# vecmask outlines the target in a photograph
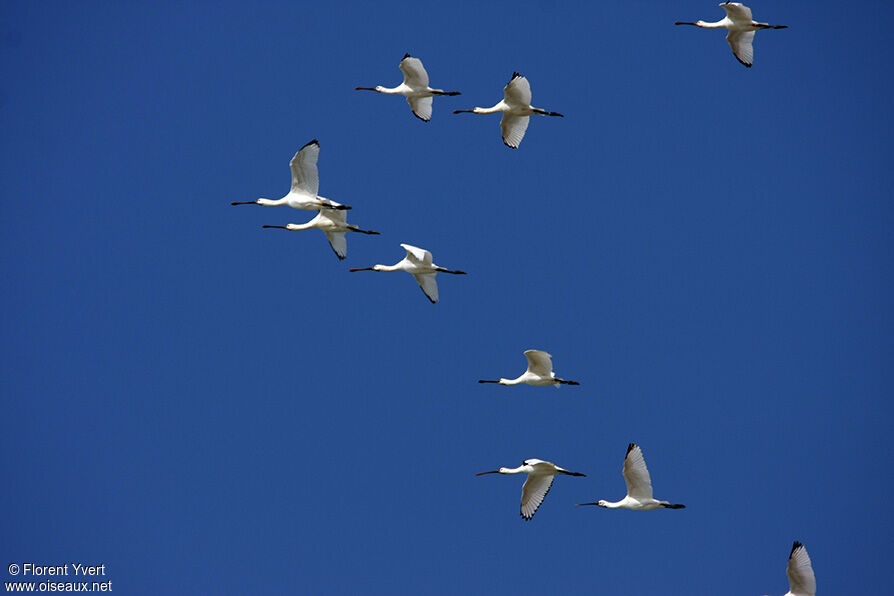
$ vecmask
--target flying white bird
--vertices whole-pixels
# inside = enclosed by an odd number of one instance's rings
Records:
[[[530,106],[532,95],[529,81],[517,72],[514,72],[510,81],[504,88],[504,99],[499,102],[491,108],[476,107],[470,110],[454,110],[453,114],[462,113],[489,114],[502,113],[501,126],[503,143],[511,148],[518,148],[524,136],[529,123],[530,114],[564,117],[559,112],[552,112]]]
[[[429,87],[429,77],[420,59],[411,56],[408,52],[401,61],[399,67],[404,76],[404,80],[398,87],[388,88],[381,86],[371,87],[355,87],[355,90],[367,90],[385,94],[404,95],[414,115],[418,118],[426,122],[430,120],[432,113],[433,96],[455,96],[461,93],[457,91],[446,91]]]
[[[522,466],[512,469],[502,467],[497,470],[478,473],[477,476],[496,473],[503,474],[518,474],[523,473],[529,474],[523,486],[520,514],[526,520],[531,520],[551,488],[556,474],[562,474],[574,476],[585,476],[585,474],[569,471],[559,467],[552,463],[537,459],[529,459],[524,461]]]
[[[340,204],[318,195],[319,179],[317,164],[320,149],[319,142],[314,139],[299,149],[290,161],[291,176],[292,180],[290,192],[279,200],[260,198],[254,201],[232,202],[231,205],[257,204],[264,206],[274,206],[287,205],[295,209],[318,210],[325,208],[340,210],[352,209],[350,206]]]
[[[745,66],[750,68],[753,63],[753,41],[756,29],[783,29],[788,27],[784,25],[773,25],[753,21],[751,9],[743,4],[735,2],[726,2],[719,5],[726,11],[727,16],[722,20],[715,22],[707,22],[700,20],[696,22],[686,22],[676,21],[674,25],[691,25],[707,29],[725,28],[730,30],[726,38],[737,60]]]
[[[372,267],[350,269],[349,272],[366,271],[378,271],[382,272],[403,271],[412,274],[424,293],[433,304],[438,302],[438,289],[436,279],[436,273],[463,274],[467,272],[456,270],[449,270],[434,264],[432,258],[432,252],[406,244],[400,244],[406,251],[406,257],[392,266],[377,264]]]
[[[802,543],[794,541],[787,565],[787,574],[790,585],[790,591],[784,596],[815,596],[816,592],[816,582],[814,573],[810,559],[806,549]]]
[[[620,508],[636,510],[652,510],[660,508],[681,509],[686,507],[681,504],[671,504],[667,501],[660,501],[653,498],[650,476],[640,447],[633,443],[629,443],[624,463],[623,472],[627,489],[627,496],[619,502],[610,502],[602,500],[592,503],[584,503],[578,505],[595,505],[605,508]]]
[[[570,381],[556,377],[552,369],[551,355],[545,351],[537,350],[526,350],[524,354],[528,361],[528,368],[523,374],[515,379],[500,378],[499,380],[479,380],[478,383],[491,383],[503,385],[513,385],[526,384],[538,386],[552,385],[558,388],[561,384],[574,385],[579,385],[578,381]]]
[[[315,228],[322,230],[325,234],[333,251],[340,261],[347,256],[346,232],[356,232],[378,236],[379,232],[364,230],[356,226],[348,224],[346,220],[346,211],[323,208],[313,219],[304,224],[295,224],[291,223],[284,226],[264,225],[263,228],[273,228],[297,231]]]

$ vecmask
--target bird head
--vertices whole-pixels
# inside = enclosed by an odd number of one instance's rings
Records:
[[[604,500],[598,500],[596,504],[597,506],[605,508],[607,502]]]

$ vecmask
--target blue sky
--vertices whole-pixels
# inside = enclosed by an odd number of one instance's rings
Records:
[[[891,556],[892,420],[892,78],[883,73],[888,40],[880,1],[846,15],[838,3],[751,3],[755,18],[791,28],[757,33],[753,69],[738,65],[720,32],[672,26],[674,20],[721,19],[716,2],[672,3],[292,3],[0,3],[0,177],[2,462],[0,563],[104,563],[115,590],[129,594],[712,594],[784,594],[785,561],[795,538],[809,548],[821,594],[882,593]],[[291,154],[314,137],[320,140],[320,194],[353,206],[348,221],[383,235],[350,237],[348,259],[338,263],[320,232],[263,231],[261,224],[305,223],[314,213],[285,208],[231,207],[229,202],[285,195]],[[529,77],[535,105],[565,114],[565,118],[534,118],[518,151],[502,146],[497,116],[451,115],[452,109],[494,105],[514,70]],[[573,503],[624,497],[621,461],[631,440],[642,445],[658,497],[687,504],[685,511],[632,512],[573,508]],[[428,125],[413,117],[403,99],[353,91],[353,87],[400,83],[399,61],[406,51],[423,59],[434,85],[463,95],[437,99]],[[560,478],[531,523],[517,515],[522,478],[473,475],[539,457],[588,476]],[[439,279],[441,303],[431,306],[407,274],[349,274],[347,268],[397,262],[404,242],[430,249],[438,264],[470,273]],[[530,347],[550,351],[559,375],[581,381],[581,387],[545,388],[478,385],[476,379],[520,375]]]

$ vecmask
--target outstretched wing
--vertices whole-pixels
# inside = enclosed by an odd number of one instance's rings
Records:
[[[406,250],[407,258],[416,263],[431,265],[432,263],[432,255],[429,251],[407,244],[401,244],[400,246]]]
[[[345,232],[337,231],[339,232],[326,231],[325,233],[331,247],[339,259],[342,260],[346,257],[347,253],[346,237]]]
[[[527,350],[524,353],[528,361],[528,371],[539,376],[549,377],[552,373],[552,368],[551,355],[545,351],[537,350]]]
[[[515,71],[511,80],[504,88],[504,101],[511,106],[529,106],[532,98],[530,85],[527,79]]]
[[[795,541],[791,551],[787,566],[787,574],[790,584],[790,592],[797,596],[815,596],[816,590],[816,582],[810,559],[805,547],[800,542]]]
[[[627,489],[628,495],[636,499],[651,499],[653,492],[650,477],[641,449],[638,445],[631,443],[628,448],[624,463],[623,472]]]
[[[527,520],[530,520],[539,508],[549,491],[553,483],[555,476],[554,474],[537,474],[531,473],[528,477],[523,486],[523,490],[521,502],[521,516]]]
[[[407,101],[416,117],[426,122],[430,120],[432,115],[433,97],[407,97]]]
[[[425,294],[433,304],[438,302],[438,289],[436,281],[436,273],[428,273],[426,274],[413,274],[417,282]]]
[[[727,15],[734,24],[740,25],[751,24],[752,22],[752,13],[750,8],[740,3],[727,2],[720,5],[725,10]]]
[[[399,66],[404,76],[404,83],[411,87],[428,87],[429,83],[429,77],[420,59],[411,56],[407,53],[400,63]]]
[[[737,60],[745,66],[750,68],[753,64],[753,40],[755,35],[755,31],[730,31],[726,38]]]
[[[530,120],[530,116],[516,116],[504,113],[501,120],[501,125],[502,137],[504,144],[511,148],[518,148],[524,136]]]
[[[292,177],[291,189],[308,195],[315,198],[318,194],[319,182],[317,164],[320,148],[318,141],[314,139],[297,151],[290,162],[290,166]]]

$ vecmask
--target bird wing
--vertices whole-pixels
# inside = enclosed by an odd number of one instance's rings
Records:
[[[290,162],[290,166],[292,177],[292,182],[291,187],[292,191],[298,191],[316,198],[318,193],[319,183],[317,164],[320,148],[318,141],[314,139],[297,151]]]
[[[628,496],[638,499],[651,499],[653,494],[650,477],[641,449],[638,445],[631,443],[628,448],[624,463],[623,472],[627,488]]]
[[[504,144],[511,148],[518,148],[524,136],[530,120],[530,116],[516,116],[504,113],[501,120],[502,137]]]
[[[433,304],[438,302],[439,297],[438,294],[438,289],[436,281],[436,273],[427,273],[425,274],[413,274],[417,282],[425,294]]]
[[[407,97],[407,101],[416,117],[426,122],[427,122],[431,119],[432,113],[433,97]]]
[[[339,259],[342,260],[346,257],[347,253],[346,237],[345,232],[339,231],[326,231],[325,233],[331,247]]]
[[[523,490],[521,502],[521,514],[526,520],[530,520],[539,508],[549,491],[553,483],[555,476],[554,474],[544,474],[530,473],[523,486]]]
[[[747,67],[751,67],[753,63],[753,42],[755,31],[730,31],[726,38],[734,54],[738,61]]]
[[[347,214],[345,210],[332,209],[326,208],[321,208],[319,215],[321,218],[325,218],[338,225],[346,225]]]
[[[429,77],[420,59],[411,56],[407,53],[400,63],[399,66],[404,76],[404,83],[411,87],[428,87],[429,83]]]
[[[750,8],[740,3],[728,2],[720,5],[734,24],[752,24],[752,13]]]
[[[527,371],[540,376],[549,377],[552,373],[552,368],[551,355],[545,351],[537,350],[527,350],[524,353],[528,361],[528,367]]]
[[[816,582],[810,558],[805,547],[801,543],[796,541],[793,546],[787,565],[787,574],[790,584],[790,592],[795,595],[800,596],[815,596],[816,590]]]
[[[504,101],[511,106],[529,106],[532,98],[531,88],[527,79],[523,76],[516,72],[513,77],[504,89]]]
[[[430,251],[406,244],[399,245],[406,250],[408,260],[409,259],[415,263],[431,265],[432,263],[432,255]]]

